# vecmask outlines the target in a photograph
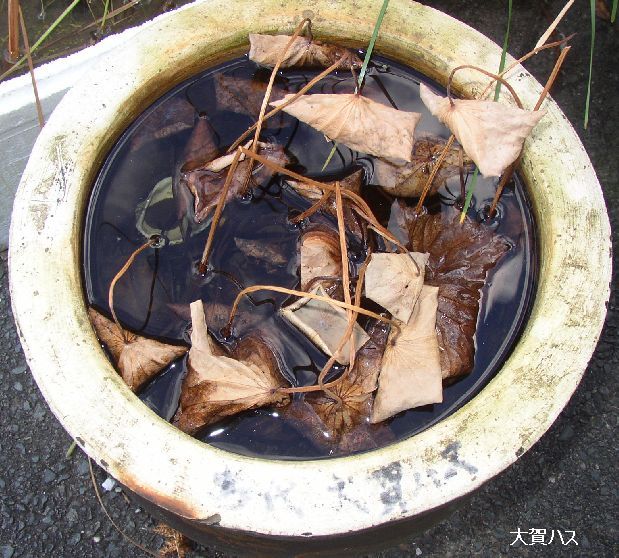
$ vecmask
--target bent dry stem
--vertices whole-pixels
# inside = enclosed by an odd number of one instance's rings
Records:
[[[256,125],[254,137],[250,149],[251,152],[256,153],[258,145],[258,141],[262,128],[265,113],[271,94],[275,78],[287,52],[291,46],[298,37],[305,26],[311,26],[311,22],[308,18],[304,18],[298,25],[283,50],[280,54],[277,61],[272,70],[266,90],[263,99],[260,111]],[[245,192],[248,186],[252,171],[254,159],[250,159],[243,186],[241,190],[241,195]]]
[[[123,266],[117,273],[112,280],[110,284],[108,296],[108,301],[111,314],[121,336],[126,343],[128,342],[128,338],[124,329],[121,325],[114,310],[114,290],[117,283],[123,276],[131,266],[139,254],[148,248],[156,246],[159,241],[159,237],[151,237],[149,240],[134,251]]]
[[[569,45],[562,50],[542,92],[533,110],[536,111],[540,109],[550,90],[556,78],[565,59],[571,48]],[[503,174],[497,188],[496,192],[489,210],[489,215],[491,218],[495,216],[497,207],[499,201],[505,186],[511,179],[520,160],[519,157],[515,162],[510,165]]]
[[[261,163],[275,172],[297,180],[313,188],[332,193],[336,190],[332,185],[314,180],[289,170],[246,148],[239,146],[237,150],[237,154],[233,160],[238,164],[238,160],[241,154]],[[373,229],[387,240],[397,246],[401,252],[406,253],[407,249],[384,227],[378,221],[367,204],[360,196],[349,190],[344,189],[341,195],[351,201],[357,214],[367,221]],[[220,195],[203,254],[199,267],[199,272],[204,274],[208,267],[208,260],[213,246],[215,231],[223,210],[228,191],[236,169],[236,165],[230,165],[224,186]]]

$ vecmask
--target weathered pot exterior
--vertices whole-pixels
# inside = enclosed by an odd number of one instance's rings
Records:
[[[129,123],[157,97],[192,74],[246,49],[248,32],[290,32],[303,17],[312,17],[314,36],[354,46],[366,45],[372,32],[377,4],[374,0],[338,1],[234,2],[215,0],[191,5],[158,19],[66,95],[41,133],[21,181],[14,208],[10,245],[10,267],[13,310],[29,365],[51,409],[81,447],[107,471],[136,494],[173,514],[181,522],[227,546],[232,540],[266,554],[291,554],[308,540],[315,551],[325,537],[344,536],[344,546],[367,539],[350,537],[373,528],[391,530],[406,521],[422,523],[503,470],[532,446],[551,425],[578,384],[596,344],[605,317],[610,277],[610,230],[601,190],[590,162],[571,125],[552,100],[545,102],[547,113],[526,144],[521,167],[539,225],[540,266],[538,292],[527,327],[507,363],[479,395],[447,419],[408,440],[358,456],[319,461],[289,462],[247,458],[210,447],[189,437],[157,417],[128,390],[102,351],[87,318],[81,276],[81,247],[85,209],[94,178],[109,149]],[[472,29],[435,10],[407,0],[391,0],[376,47],[380,53],[408,64],[443,84],[452,67],[469,62],[490,69],[498,67],[500,48]],[[520,67],[510,80],[526,107],[533,107],[542,87]],[[455,87],[463,96],[472,96],[486,86],[479,73],[457,72]]]

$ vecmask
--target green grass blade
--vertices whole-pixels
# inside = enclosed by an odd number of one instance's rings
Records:
[[[333,146],[326,160],[321,169],[321,172],[324,172],[331,160],[337,150],[337,143],[333,141]]]
[[[77,443],[74,439],[71,444],[68,448],[65,454],[65,458],[68,459],[70,459],[72,457],[77,446]]]
[[[358,81],[355,89],[355,93],[358,93],[363,83],[367,70],[368,65],[372,54],[377,37],[389,3],[389,0],[384,0],[376,22],[374,28],[365,56],[358,79]],[[322,170],[323,172],[325,170],[331,160],[337,149],[337,144],[335,141],[332,149],[323,165]]]
[[[479,173],[479,169],[476,167],[472,176],[470,185],[466,192],[465,200],[463,208],[461,212],[460,219],[460,223],[463,223],[471,203],[472,198],[475,188],[477,180]]]
[[[591,39],[590,50],[589,73],[585,106],[584,121],[584,129],[588,128],[591,94],[592,73],[593,65],[593,60],[595,40],[596,14],[596,4],[595,0],[590,0],[591,24]]]
[[[65,18],[81,0],[74,0],[59,16],[31,47],[30,50],[30,56],[41,45],[54,30]],[[1,80],[14,69],[22,65],[27,60],[27,56],[24,55],[6,72],[0,76]]]
[[[390,0],[384,0],[375,25],[365,56],[358,79],[358,84],[356,88],[356,93],[361,88],[364,80],[367,69],[382,22],[386,12]]]
[[[108,14],[110,0],[105,0],[104,7],[104,12],[101,20],[100,31],[102,33],[103,33],[106,21]]]
[[[507,23],[498,73],[500,74],[504,69],[506,64],[507,48],[508,50],[512,13],[512,0],[508,0],[508,12]],[[463,208],[460,217],[460,223],[463,222],[469,209],[479,174],[479,169],[476,167],[472,176],[470,185],[467,189]],[[498,81],[495,89],[494,102],[498,101],[501,88],[501,82]]]
[[[510,32],[512,15],[512,0],[508,0],[508,14],[507,25],[504,37],[502,52],[500,60],[499,70],[498,73],[500,74],[505,69],[507,52],[509,41]],[[502,85],[500,81],[497,81],[494,97],[494,102],[498,101],[500,95],[501,85]]]
[[[619,0],[613,0],[611,15],[611,23],[614,23],[616,19],[617,11],[619,3]]]

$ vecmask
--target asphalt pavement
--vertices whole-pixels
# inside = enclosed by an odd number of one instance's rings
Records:
[[[580,386],[553,426],[534,447],[506,471],[480,489],[459,511],[427,532],[371,557],[526,556],[574,556],[613,557],[619,555],[617,461],[619,338],[619,318],[615,280],[602,337]],[[11,314],[8,287],[7,252],[0,253],[0,507],[0,558],[37,557],[87,558],[144,556],[144,552],[123,538],[106,517],[94,493],[86,457],[79,449],[67,458],[71,439],[48,409],[27,368]],[[594,164],[604,191],[614,232],[619,225],[619,152],[616,131],[619,93],[617,24],[598,21],[590,125],[586,131],[582,126],[590,33],[589,2],[579,0],[557,31],[566,35],[577,31],[567,63],[552,93],[578,132]],[[514,3],[510,52],[516,56],[527,51],[562,5],[563,1],[520,0]],[[142,545],[156,552],[163,539],[152,531],[157,522],[128,498],[119,486],[103,493],[104,502],[117,524]],[[504,34],[507,1],[444,1],[426,2],[478,28],[500,44]],[[554,62],[551,55],[538,55],[527,67],[543,82]],[[222,556],[204,547],[196,547],[188,557]],[[617,268],[617,235],[613,233],[614,263]],[[106,480],[104,471],[95,470],[98,484]],[[520,529],[523,542],[512,545]]]

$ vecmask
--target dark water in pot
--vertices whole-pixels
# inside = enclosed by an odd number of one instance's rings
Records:
[[[195,271],[209,231],[209,224],[185,226],[171,187],[196,118],[207,118],[216,133],[215,140],[222,153],[253,122],[252,117],[216,106],[217,75],[266,82],[269,75],[243,57],[207,71],[178,86],[146,110],[124,134],[106,159],[94,187],[84,233],[84,278],[88,303],[109,314],[107,302],[109,283],[133,251],[155,232],[166,238],[165,247],[143,253],[117,285],[114,305],[120,321],[134,332],[172,342],[188,341],[188,303],[200,298],[209,304],[229,307],[241,288],[257,284],[271,284],[299,289],[298,239],[304,227],[292,225],[289,218],[311,205],[277,176],[253,189],[252,194],[228,203],[217,231],[209,272],[203,277]],[[403,439],[439,421],[471,398],[490,380],[504,362],[523,325],[534,290],[536,267],[534,228],[523,185],[517,178],[503,193],[498,218],[484,223],[507,238],[513,247],[490,274],[483,289],[475,339],[474,371],[444,389],[443,403],[406,411],[388,421],[394,439]],[[209,444],[247,455],[290,459],[327,458],[330,452],[316,446],[293,425],[282,418],[279,409],[259,409],[226,419],[204,429],[198,437]],[[262,291],[243,301],[233,335],[240,337],[251,331],[259,331],[272,341],[284,366],[283,373],[293,385],[311,385],[328,357],[277,314],[280,307],[291,300],[287,295]],[[366,182],[372,183],[372,158],[340,146],[324,174],[320,171],[333,145],[309,127],[286,115],[270,120],[262,137],[285,147],[298,169],[320,179],[342,177],[359,166],[365,169]],[[376,56],[364,89],[364,95],[403,110],[420,112],[423,116],[416,133],[448,138],[449,132],[424,107],[417,92],[421,76],[407,68]],[[184,359],[170,366],[138,393],[142,400],[168,421],[177,409],[181,382],[186,371]],[[276,244],[278,251],[288,255],[287,264],[273,265],[245,254],[238,246],[239,239]],[[482,216],[493,196],[497,181],[479,178],[469,216]],[[363,194],[379,219],[387,221],[393,198],[365,185]],[[341,72],[322,81],[312,92],[352,92],[354,85],[350,72]],[[460,190],[460,177],[452,177],[430,203],[434,210],[456,203]],[[191,107],[166,129],[159,139],[152,140],[151,126],[163,113],[181,105]],[[278,86],[295,92],[316,73],[293,70],[277,78]],[[221,343],[227,342],[218,327],[209,329]],[[334,220],[324,214],[316,219],[332,226]]]

